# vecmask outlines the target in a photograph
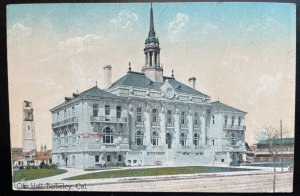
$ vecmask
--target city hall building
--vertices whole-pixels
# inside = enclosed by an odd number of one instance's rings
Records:
[[[52,163],[67,167],[86,168],[117,164],[128,165],[159,165],[192,164],[197,165],[213,163],[237,164],[246,159],[245,138],[245,112],[229,106],[218,101],[212,103],[209,96],[202,93],[195,89],[196,77],[191,77],[188,86],[176,80],[173,73],[171,77],[163,76],[163,68],[160,62],[160,50],[159,41],[154,30],[152,6],[150,12],[150,29],[144,47],[145,62],[140,72],[131,71],[130,64],[128,74],[111,84],[111,73],[112,67],[109,65],[104,67],[106,85],[106,89],[99,89],[97,85],[81,93],[75,93],[70,97],[65,97],[65,102],[51,109],[52,117]]]

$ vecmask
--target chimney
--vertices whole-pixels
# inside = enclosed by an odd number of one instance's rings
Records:
[[[103,81],[104,85],[104,89],[106,89],[110,87],[111,83],[112,71],[111,72],[112,67],[111,65],[107,65],[103,67],[104,71],[104,83]]]
[[[196,78],[194,77],[192,77],[188,79],[189,83],[189,86],[194,89],[195,89],[196,82]]]

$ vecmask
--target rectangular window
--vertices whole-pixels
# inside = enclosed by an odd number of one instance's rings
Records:
[[[64,119],[67,119],[67,110],[64,110]]]
[[[133,163],[137,163],[137,160],[133,160]]]
[[[30,126],[28,126],[28,130],[30,130]]]
[[[152,109],[152,122],[156,123],[157,121],[157,109]]]
[[[110,162],[111,160],[111,158],[109,154],[107,157],[107,162]]]
[[[172,123],[172,111],[171,110],[167,110],[167,123],[170,124]]]
[[[96,117],[98,116],[98,112],[99,108],[98,109],[98,104],[93,104],[93,116]]]
[[[181,112],[181,124],[185,124],[185,112]]]
[[[110,115],[110,105],[105,105],[105,114],[106,116]]]
[[[194,117],[194,125],[198,125],[198,114],[199,113],[195,112]]]
[[[225,116],[225,125],[227,125],[228,120],[228,116]]]
[[[213,114],[212,119],[212,123],[215,124],[215,118]]]
[[[122,161],[122,156],[120,154],[118,157],[118,161]]]
[[[99,155],[95,156],[95,162],[98,163],[99,161],[99,156],[97,156]]]
[[[235,118],[233,115],[232,117],[231,124],[233,127]]]
[[[138,108],[137,109],[137,122],[141,122],[142,120],[142,108],[140,107]]]
[[[238,126],[242,125],[241,124],[241,117],[238,117]]]
[[[75,117],[75,109],[76,108],[72,107],[72,117]]]
[[[121,118],[121,113],[122,111],[121,106],[116,106],[116,116],[117,118]]]
[[[57,119],[55,120],[59,121],[60,120],[59,117],[59,112],[57,112]]]

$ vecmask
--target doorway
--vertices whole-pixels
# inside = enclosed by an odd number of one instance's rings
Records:
[[[168,145],[168,149],[171,149],[172,139],[171,140],[171,135],[172,134],[168,133],[166,135],[166,144]]]

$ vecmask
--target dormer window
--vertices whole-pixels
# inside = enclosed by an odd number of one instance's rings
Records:
[[[176,90],[181,91],[181,86],[180,85],[176,87]]]
[[[153,86],[153,82],[151,81],[147,84],[149,84],[149,86]]]

